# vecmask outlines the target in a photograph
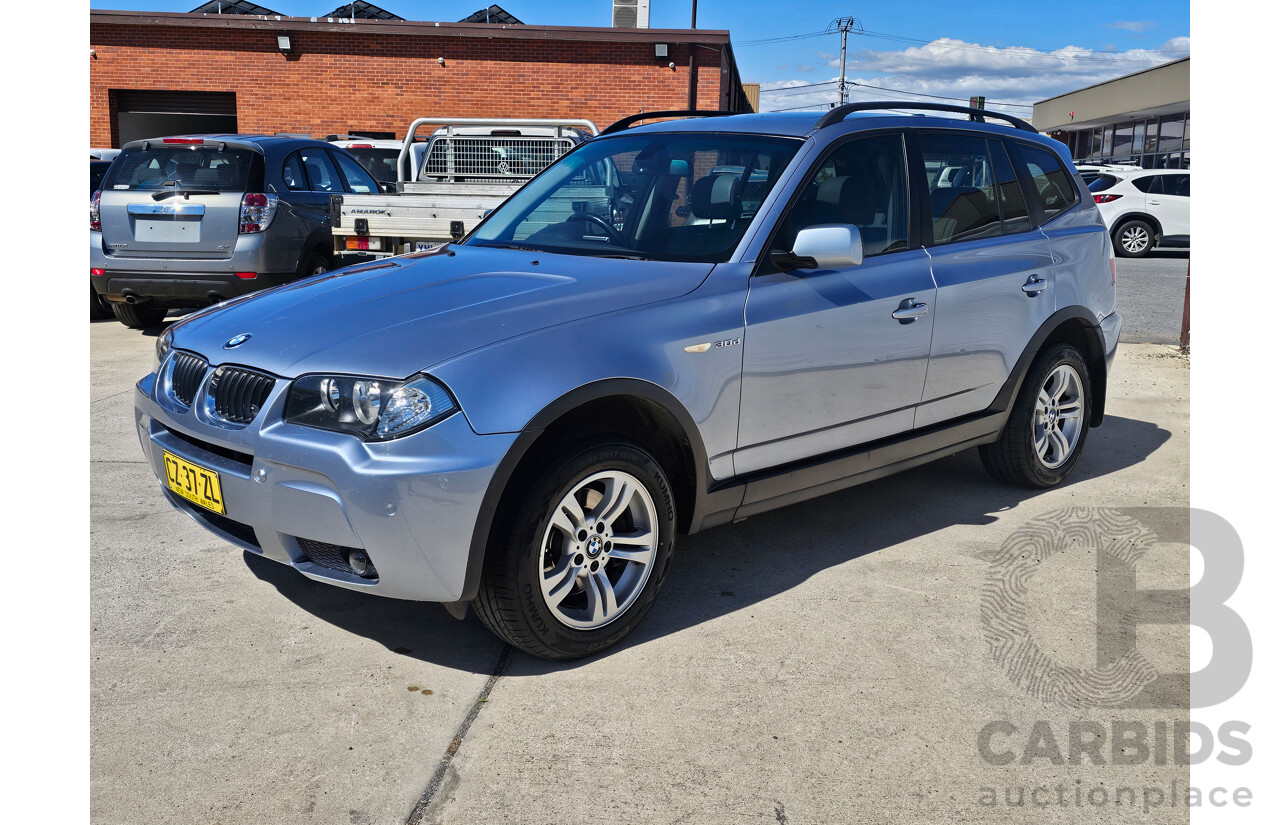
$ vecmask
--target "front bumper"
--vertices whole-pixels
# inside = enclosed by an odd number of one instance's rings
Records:
[[[460,600],[466,578],[469,551],[481,504],[497,466],[519,434],[477,435],[460,412],[420,433],[389,442],[365,443],[354,437],[284,423],[283,410],[290,381],[279,379],[253,424],[237,429],[217,425],[156,396],[154,373],[138,383],[135,394],[135,422],[144,453],[162,491],[171,504],[220,537],[244,549],[291,566],[310,579],[399,599],[447,602]],[[221,517],[169,492],[162,450],[218,473],[227,516]],[[298,539],[365,550],[379,575],[372,580],[319,564]]]

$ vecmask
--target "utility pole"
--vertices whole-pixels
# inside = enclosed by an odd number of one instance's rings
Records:
[[[695,58],[697,45],[692,42],[689,45],[689,67],[688,110],[697,110],[696,69]],[[692,10],[691,29],[696,29],[697,5],[697,0],[692,0]]]
[[[829,24],[826,31],[831,34],[838,30],[841,35],[839,97],[839,103],[843,106],[847,101],[847,95],[848,85],[846,81],[846,56],[847,36],[850,30],[856,30],[860,33],[863,29],[861,23],[854,16],[837,18]]]

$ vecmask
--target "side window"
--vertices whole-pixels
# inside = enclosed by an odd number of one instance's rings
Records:
[[[1135,179],[1132,183],[1134,187],[1147,194],[1154,194],[1158,195],[1163,193],[1162,186],[1162,176],[1156,175],[1150,175]]]
[[[1164,176],[1164,193],[1170,195],[1185,197],[1189,197],[1189,174],[1171,175]]]
[[[1002,231],[993,170],[989,158],[986,139],[977,136],[922,132],[919,138],[925,168],[938,168],[938,173],[930,182],[930,205],[935,243],[947,243],[999,235]]]
[[[285,184],[290,190],[307,190],[306,178],[299,153],[293,152],[285,161],[282,167],[282,177]]]
[[[990,148],[998,187],[999,201],[1003,230],[1007,234],[1019,233],[1031,229],[1031,222],[1026,201],[1021,188],[1002,142],[990,141]]]
[[[357,194],[364,194],[377,193],[381,191],[377,184],[369,174],[350,156],[342,152],[332,152],[346,181],[348,191]]]
[[[908,249],[908,195],[904,141],[899,133],[852,139],[837,147],[812,173],[804,186],[799,200],[792,206],[783,222],[775,248],[790,250],[800,229],[821,224],[843,224],[857,226],[862,238],[864,257]]]
[[[341,183],[338,179],[336,171],[329,160],[327,154],[323,149],[315,148],[309,148],[298,151],[308,177],[311,191],[339,193],[343,191]]]
[[[1078,202],[1078,194],[1074,185],[1057,157],[1050,151],[1019,142],[1014,142],[1015,160],[1021,164],[1029,177],[1034,191],[1030,194],[1032,202],[1038,206],[1043,220],[1049,220]]]

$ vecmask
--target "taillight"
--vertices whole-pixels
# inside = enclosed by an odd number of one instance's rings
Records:
[[[204,145],[204,139],[200,138],[165,138],[161,140],[165,144],[187,144]]]
[[[272,222],[277,207],[278,197],[273,194],[247,193],[243,197],[240,218],[239,233],[244,234],[250,234],[264,232]]]
[[[241,279],[247,280],[256,279],[258,273],[254,272],[235,272],[236,276]]]
[[[99,268],[91,268],[91,276],[95,276],[100,277],[105,275],[105,269]]]
[[[92,231],[101,231],[100,216],[100,190],[94,192],[91,199],[90,210],[90,227]]]
[[[1108,203],[1120,199],[1123,195],[1115,194],[1095,194],[1094,197],[1095,203],[1101,204],[1102,203]]]
[[[362,143],[353,144],[348,147],[352,149],[357,148],[369,148],[369,149],[373,148],[372,144]]]

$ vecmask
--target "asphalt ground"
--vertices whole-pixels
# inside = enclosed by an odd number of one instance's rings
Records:
[[[1146,258],[1116,258],[1117,308],[1123,318],[1121,341],[1131,343],[1178,344],[1180,335],[1190,254],[1189,250],[1155,249]]]
[[[1114,723],[1152,732],[1187,720],[1185,692],[1177,681],[1151,709],[1117,708],[1117,694],[1087,695],[1060,683],[1061,673],[1091,673],[1103,644],[1096,628],[1118,623],[1096,596],[1105,554],[1136,521],[1160,536],[1135,563],[1137,588],[1187,588],[1189,548],[1175,540],[1189,501],[1189,361],[1167,346],[1123,346],[1114,367],[1106,425],[1091,432],[1070,484],[1038,493],[990,481],[972,450],[896,476],[682,539],[665,588],[648,619],[620,648],[589,660],[553,665],[504,648],[471,616],[459,623],[437,605],[392,602],[321,585],[218,541],[165,503],[141,456],[132,424],[133,384],[150,366],[155,338],[106,321],[91,327],[91,810],[94,823],[544,823],[649,822],[724,823],[1187,821],[1187,807],[1167,804],[1188,782],[1188,770],[1132,748],[1112,750]],[[1140,650],[1162,674],[1188,671],[1188,630],[1175,625],[1139,627]],[[1021,567],[1026,534],[1053,533],[1031,573]],[[1050,667],[1030,667],[1008,640],[1029,639]],[[1079,759],[1080,730],[1110,739]],[[1053,532],[1068,522],[1083,528],[1071,539]]]

